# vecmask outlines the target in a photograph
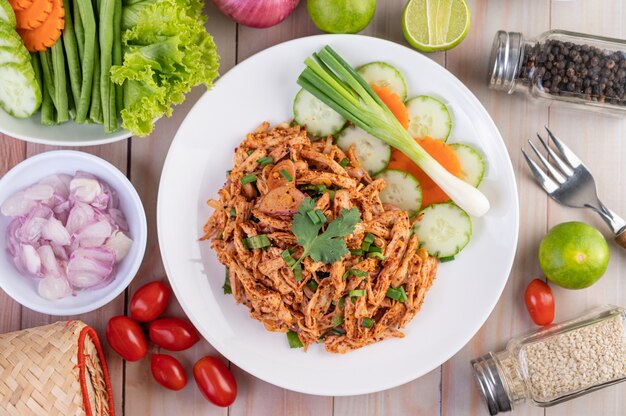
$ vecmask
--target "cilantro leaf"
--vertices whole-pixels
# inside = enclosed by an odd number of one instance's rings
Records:
[[[343,239],[353,232],[357,223],[361,222],[360,213],[356,207],[348,210],[343,209],[340,216],[328,224],[325,231],[319,234],[324,224],[322,223],[314,223],[308,215],[308,212],[315,210],[315,203],[312,199],[308,198],[302,201],[298,208],[298,212],[294,216],[292,226],[292,231],[297,239],[298,244],[303,247],[304,251],[301,257],[292,268],[301,262],[306,256],[310,256],[314,261],[321,261],[328,264],[341,260],[341,258],[349,253],[346,243]]]

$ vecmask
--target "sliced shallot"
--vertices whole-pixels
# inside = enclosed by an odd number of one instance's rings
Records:
[[[115,253],[111,249],[104,247],[98,248],[80,248],[73,252],[67,266],[67,276],[68,280],[73,287],[81,289],[95,287],[105,282],[110,275],[113,269],[115,261]]]

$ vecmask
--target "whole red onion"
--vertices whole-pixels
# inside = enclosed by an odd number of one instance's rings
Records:
[[[256,28],[266,28],[277,24],[281,22],[291,14],[298,4],[300,0],[213,0],[216,6],[225,14],[237,23]]]

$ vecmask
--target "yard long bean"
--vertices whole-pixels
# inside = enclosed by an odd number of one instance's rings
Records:
[[[117,123],[115,107],[116,103],[115,98],[115,88],[110,79],[110,72],[113,60],[113,52],[114,34],[116,30],[114,26],[115,8],[116,0],[101,0],[99,10],[99,32],[100,54],[100,86],[105,132],[111,132],[117,130]]]
[[[53,77],[55,87],[54,94],[52,97],[57,113],[57,123],[63,123],[69,121],[69,112],[67,90],[67,82],[65,62],[65,56],[63,50],[63,42],[56,42],[51,49]]]
[[[122,14],[122,0],[115,0],[116,6],[114,18],[113,61],[113,65],[122,65],[123,62],[121,26]],[[123,108],[123,86],[121,85],[115,84],[115,88],[116,108],[115,113],[116,123],[120,116],[120,114]]]
[[[102,125],[104,121],[103,116],[101,97],[100,84],[100,62],[99,51],[97,47],[95,50],[94,69],[94,73],[98,75],[93,76],[92,92],[91,97],[91,103],[89,113],[89,117],[91,121]]]
[[[80,101],[81,88],[82,84],[81,62],[78,50],[77,40],[72,18],[71,7],[71,0],[64,0],[65,16],[65,24],[62,37],[64,47],[67,60],[68,73],[70,80],[70,85],[74,106],[77,106]]]
[[[56,124],[56,114],[50,91],[50,87],[53,86],[52,79],[52,71],[51,67],[50,50],[38,53],[38,62],[41,66],[42,94],[41,119],[41,124],[47,126]]]
[[[84,57],[84,48],[85,36],[81,17],[80,13],[80,9],[78,4],[78,0],[72,0],[72,11],[74,28],[75,36],[77,41],[77,45],[79,57],[81,62],[81,68]]]
[[[93,7],[90,0],[77,0],[84,36],[82,67],[82,80],[80,100],[77,107],[76,123],[82,123],[86,122],[88,112],[91,118],[90,104],[92,100],[92,94],[94,79],[94,75],[97,51],[96,35],[96,24]]]

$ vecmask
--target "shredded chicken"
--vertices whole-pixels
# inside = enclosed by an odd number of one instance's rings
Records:
[[[267,122],[246,137],[235,151],[233,168],[219,194],[219,199],[207,201],[214,211],[204,227],[203,240],[209,240],[220,261],[229,271],[227,278],[235,301],[249,307],[251,317],[263,323],[267,330],[281,332],[294,331],[306,349],[313,343],[323,343],[328,352],[345,353],[388,338],[403,338],[401,330],[419,310],[436,274],[438,262],[419,246],[417,236],[411,233],[411,221],[406,212],[380,202],[379,194],[385,185],[383,179],[373,180],[360,166],[353,147],[345,153],[332,143],[332,137],[311,143],[304,128],[282,124],[271,130]],[[293,217],[305,197],[314,197],[316,209],[321,210],[330,222],[341,214],[342,209],[358,208],[363,219],[345,240],[349,250],[359,250],[367,233],[374,235],[374,245],[382,250],[381,256],[369,257],[352,252],[333,264],[318,263],[308,257],[302,260],[302,281],[297,281],[294,272],[281,255],[288,248],[296,260],[304,253],[291,229]],[[242,240],[259,235],[266,235],[272,246],[259,249],[248,249]],[[403,293],[406,299],[395,300],[387,295],[390,288]],[[241,178],[253,174],[257,181],[242,185]],[[365,296],[349,297],[350,290],[364,290]]]

